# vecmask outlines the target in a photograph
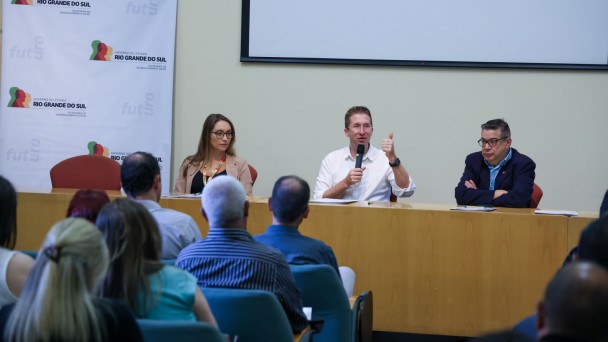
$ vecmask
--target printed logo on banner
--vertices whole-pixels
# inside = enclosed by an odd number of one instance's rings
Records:
[[[127,62],[135,65],[136,69],[159,70],[166,70],[167,56],[154,56],[150,53],[146,51],[134,51],[122,49],[114,49],[109,45],[99,40],[94,40],[91,44],[93,51],[89,59],[90,60],[95,60],[110,61],[113,52],[113,62],[117,62],[121,63]]]
[[[11,4],[24,5],[32,5],[32,0],[12,0],[11,3]]]
[[[109,156],[109,149],[100,144],[95,141],[90,141],[87,146],[89,153],[89,155],[95,155],[107,157]]]
[[[89,60],[110,61],[113,53],[113,48],[109,45],[106,44],[98,40],[94,40],[91,44],[92,50],[93,50]]]
[[[129,14],[144,15],[148,15],[153,16],[157,14],[158,10],[158,1],[152,0],[147,1],[129,1],[126,5],[126,13]]]
[[[6,160],[16,162],[39,162],[39,156],[41,151],[40,146],[41,145],[40,140],[35,138],[30,140],[29,146],[25,146],[13,147],[8,148],[6,154]]]
[[[33,47],[28,47],[16,45],[11,46],[9,58],[28,59],[42,59],[44,55],[43,53],[44,51],[43,46],[44,40],[42,36],[36,36],[33,43],[34,43]]]
[[[90,1],[59,0],[12,0],[11,4],[16,4],[33,5],[50,8],[51,7],[58,9],[58,13],[64,15],[81,15],[90,16],[92,7]]]
[[[133,153],[135,152],[112,152],[110,156],[110,158],[114,160],[119,162],[124,161],[124,159]],[[155,156],[155,157],[159,164],[161,171],[163,168],[163,162],[162,157],[159,157]]]
[[[114,160],[118,161],[122,161],[128,156],[134,152],[114,152],[110,153],[109,149],[101,144],[100,144],[95,141],[91,141],[87,144],[88,154],[91,155],[96,155],[100,156],[109,157]],[[161,170],[162,168],[162,157],[156,157],[157,161],[161,164]]]
[[[30,108],[30,102],[31,104],[31,108],[44,109],[55,109],[59,111],[55,113],[58,116],[81,117],[86,117],[86,103],[76,103],[63,98],[56,98],[36,97],[32,98],[32,95],[19,87],[11,87],[9,91],[10,98],[8,103],[8,107],[19,108]]]
[[[30,93],[29,93],[24,90],[17,87],[10,87],[9,92],[10,98],[8,103],[8,107],[19,108],[28,108],[32,98]]]
[[[154,116],[154,100],[155,98],[153,93],[149,92],[144,95],[145,97],[144,102],[139,104],[135,103],[132,104],[128,102],[124,102],[122,106],[122,114],[125,115]]]

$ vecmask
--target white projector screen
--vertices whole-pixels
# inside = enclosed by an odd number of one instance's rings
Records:
[[[343,0],[243,0],[241,62],[288,62],[446,66],[596,69],[608,69],[608,0]]]

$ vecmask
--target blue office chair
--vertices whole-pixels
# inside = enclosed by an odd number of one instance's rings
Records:
[[[322,330],[312,336],[315,342],[332,341],[330,342],[351,341],[353,337],[352,332],[351,311],[349,301],[342,283],[338,277],[336,271],[331,267],[327,265],[290,265],[293,276],[299,289],[300,289],[303,306],[312,308],[312,320],[323,320]]]
[[[216,288],[200,288],[207,300],[221,331],[237,338],[239,342],[275,341],[280,342],[294,341],[294,335],[287,317],[276,296],[271,292],[259,290]],[[301,337],[300,341],[307,341],[311,337],[307,334]]]
[[[144,338],[145,342],[162,342],[169,341],[192,342],[226,342],[226,337],[216,328],[208,323],[201,322],[185,321],[155,320],[143,319],[138,319],[137,322]]]

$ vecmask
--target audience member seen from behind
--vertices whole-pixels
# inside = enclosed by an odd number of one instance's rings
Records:
[[[596,252],[605,250],[601,247],[608,246],[608,231],[604,233],[601,232],[601,227],[608,225],[608,222],[602,218],[608,213],[608,190],[600,209],[600,219],[592,222],[581,232],[581,240],[585,240],[585,259],[587,260],[596,262],[602,265],[608,269],[608,254],[604,255],[601,260],[595,260],[605,253],[601,253],[596,256],[589,256],[590,250],[595,250]],[[572,248],[564,260],[563,266],[577,259],[579,252],[579,246]],[[596,248],[592,248],[592,244],[597,242],[598,246]],[[590,238],[587,236],[598,234],[596,237]]]
[[[575,258],[575,260],[594,262],[608,269],[608,215],[604,215],[598,219],[591,222],[581,233],[581,234],[578,246],[578,254]]]
[[[187,214],[171,209],[161,207],[159,202],[161,195],[161,183],[160,166],[157,160],[152,154],[145,152],[135,152],[124,159],[121,168],[121,184],[128,197],[143,205],[152,215],[156,220],[159,226],[162,239],[161,259],[174,259],[184,247],[202,238],[199,228],[193,219]]]
[[[608,341],[608,270],[595,264],[587,262],[572,263],[561,269],[548,285],[545,291],[544,297],[537,307],[538,318],[537,322],[539,342],[559,341],[586,341],[593,342]]]
[[[523,335],[515,331],[500,331],[486,334],[476,338],[470,340],[468,341],[475,342],[532,342],[537,339],[530,339]]]
[[[598,219],[591,222],[582,231],[576,251],[571,251],[565,263],[564,261],[564,267],[574,262],[579,261],[592,262],[608,270],[608,244],[608,215],[604,215]],[[527,317],[517,324],[514,329],[530,338],[534,338],[537,334],[537,329],[534,323],[537,321],[537,315],[535,314]]]
[[[104,190],[83,189],[76,192],[72,198],[68,206],[66,217],[77,217],[86,219],[94,224],[98,214],[104,205],[110,202],[110,199]]]
[[[247,195],[251,195],[253,183],[249,167],[246,161],[236,156],[234,145],[235,143],[235,131],[234,126],[228,118],[221,114],[210,114],[204,122],[201,135],[196,153],[185,158],[181,166],[177,177],[174,191],[180,193],[201,193],[206,184],[216,176],[225,175],[231,176],[239,180],[245,189]]]
[[[54,225],[47,236],[25,285],[23,292],[17,303],[3,307],[0,311],[0,332],[6,341],[144,341],[133,315],[124,304],[95,298],[92,293],[106,270],[108,263],[108,251],[101,234],[93,224],[81,218],[67,218]]]
[[[321,241],[302,235],[298,229],[303,220],[308,217],[309,209],[310,188],[307,182],[298,176],[283,176],[276,181],[272,193],[272,197],[268,199],[268,207],[273,213],[273,221],[264,234],[254,236],[255,240],[278,250],[286,257],[288,263],[296,265],[309,264],[326,264],[334,268],[340,278],[337,260],[331,247]]]
[[[502,119],[493,119],[481,125],[481,138],[477,141],[483,150],[468,155],[465,160],[465,168],[459,183],[455,189],[455,197],[458,204],[463,205],[488,205],[502,207],[515,207],[520,208],[529,207],[531,199],[535,175],[535,164],[530,158],[511,147],[512,141],[509,125]]]
[[[608,212],[608,189],[605,194],[602,202],[600,208],[599,216],[601,217],[607,214]]]
[[[333,151],[324,158],[319,171],[313,196],[315,199],[324,198],[349,199],[364,201],[389,201],[391,194],[397,197],[409,197],[413,195],[416,187],[408,172],[397,156],[394,147],[393,133],[391,132],[382,141],[381,150],[371,145],[370,141],[373,133],[373,124],[370,110],[362,106],[354,106],[347,111],[344,118],[345,127],[344,134],[349,140],[349,145],[339,150]],[[357,151],[360,144],[363,148],[362,167],[356,168]]]
[[[578,260],[595,262],[608,269],[608,215],[600,215],[600,218],[589,223],[581,233],[578,246],[572,249],[564,262],[564,266],[570,262]]]
[[[97,220],[97,225],[104,237],[109,250],[111,263],[99,291],[102,297],[125,301],[137,317],[146,319],[205,321],[217,326],[214,318],[194,276],[176,267],[165,265],[160,261],[161,238],[157,224],[151,215],[141,204],[125,199],[119,198],[105,206],[101,211]]]
[[[194,243],[183,250],[176,261],[176,265],[197,277],[199,286],[264,290],[274,293],[281,304],[291,324],[292,330],[297,333],[307,327],[307,319],[303,312],[299,290],[284,256],[276,250],[255,241],[246,230],[249,204],[246,200],[244,188],[235,178],[228,176],[214,179],[204,188],[202,196],[202,214],[209,224],[210,229],[207,238]]]
[[[21,293],[27,277],[34,263],[33,259],[29,256],[19,252],[11,250],[15,247],[17,235],[16,218],[17,220],[17,195],[11,183],[0,175],[0,307],[7,304],[15,302]]]

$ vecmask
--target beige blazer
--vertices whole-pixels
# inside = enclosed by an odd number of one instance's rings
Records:
[[[227,155],[225,163],[227,174],[234,177],[241,182],[245,189],[245,191],[248,196],[252,196],[252,189],[253,183],[248,164],[245,160],[235,156],[231,156]],[[174,192],[179,193],[189,193],[192,183],[193,178],[197,172],[201,169],[202,165],[198,167],[192,165],[188,166],[188,158],[182,164],[178,173],[174,189]],[[187,176],[183,178],[183,171],[185,167],[188,167]]]

